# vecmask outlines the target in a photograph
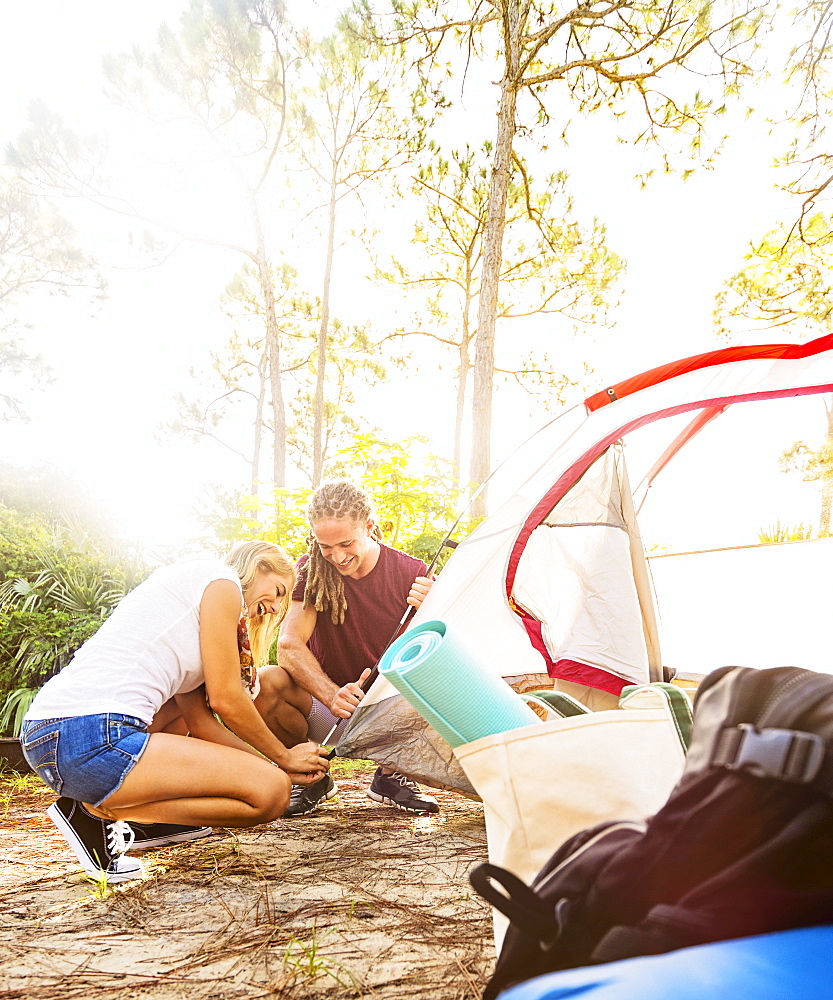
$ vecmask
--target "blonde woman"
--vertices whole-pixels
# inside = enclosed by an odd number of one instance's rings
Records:
[[[317,744],[308,741],[288,749],[264,724],[252,701],[257,689],[256,664],[263,663],[276,628],[288,610],[296,575],[291,559],[280,547],[264,541],[239,545],[226,560],[192,560],[159,569],[123,599],[98,632],[79,649],[70,663],[40,690],[25,719],[20,740],[29,765],[61,797],[46,811],[90,876],[116,882],[142,875],[141,862],[125,856],[134,836],[126,821],[140,823],[145,847],[210,834],[210,826],[246,827],[274,820],[287,809],[292,782],[305,785],[320,780],[330,765]]]

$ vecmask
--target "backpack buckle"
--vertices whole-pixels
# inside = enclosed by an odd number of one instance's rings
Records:
[[[752,724],[744,723],[722,732],[713,756],[712,764],[731,770],[746,770],[758,777],[767,777],[798,784],[809,784],[814,780],[820,769],[825,753],[824,740],[817,734],[785,729],[769,729],[757,730]]]

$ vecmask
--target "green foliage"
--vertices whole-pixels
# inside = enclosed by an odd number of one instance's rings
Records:
[[[771,231],[749,251],[744,268],[729,279],[716,299],[715,320],[720,334],[731,340],[742,330],[745,339],[752,334],[757,340],[776,331],[779,338],[795,340],[828,334],[833,326],[833,287],[829,258],[833,243],[830,214],[816,212],[803,216],[800,225]],[[821,489],[818,535],[830,535],[833,512],[833,398],[825,397],[826,420],[825,437],[819,448],[813,448],[798,440],[779,457],[780,471],[800,474],[804,480],[817,482]]]
[[[283,958],[284,972],[290,976],[292,982],[310,982],[321,977],[325,977],[334,980],[339,986],[353,994],[358,994],[358,986],[352,975],[339,963],[322,955],[321,943],[331,932],[320,935],[314,923],[307,942],[292,936],[285,948]]]
[[[0,582],[23,575],[36,568],[37,564],[34,553],[47,542],[49,533],[47,523],[42,519],[10,509],[0,501]]]
[[[378,521],[389,543],[408,552],[417,540],[424,546],[425,536],[437,536],[440,541],[456,518],[456,511],[462,491],[457,487],[453,463],[433,455],[425,455],[419,462],[417,446],[426,443],[423,437],[411,437],[399,443],[386,442],[371,434],[361,434],[356,436],[351,446],[340,453],[331,473],[331,478],[343,476],[359,482],[373,500]],[[416,467],[422,471],[418,474],[414,471]]]
[[[37,692],[37,688],[27,688],[23,687],[10,691],[0,707],[0,733],[9,733],[15,736],[19,734],[23,719],[31,704]]]
[[[724,289],[716,298],[715,318],[719,333],[729,339],[739,334],[770,335],[773,329],[795,338],[821,335],[830,331],[833,320],[833,282],[829,262],[833,241],[830,215],[818,212],[804,219],[802,230],[782,228],[767,233],[747,254],[745,266],[727,281]]]
[[[53,522],[0,505],[0,684],[0,732],[16,732],[35,689],[67,663],[77,648],[98,629],[120,599],[147,575],[148,569],[139,555],[111,543],[95,540],[76,525]]]
[[[761,544],[768,544],[807,540],[812,537],[812,525],[799,524],[795,525],[782,525],[779,518],[774,525],[759,531],[758,539]]]
[[[274,435],[270,412],[270,344],[267,332],[266,307],[253,267],[245,264],[228,285],[223,300],[229,318],[235,322],[236,331],[221,351],[210,353],[210,370],[191,370],[198,388],[177,396],[178,418],[163,426],[167,432],[196,441],[209,437],[251,463],[253,487],[261,480],[265,457]],[[295,270],[286,263],[272,269],[274,308],[280,324],[280,365],[288,413],[284,444],[293,465],[312,482],[312,418],[318,369],[317,330],[321,320],[322,303],[297,287]],[[326,458],[336,452],[362,427],[354,414],[357,387],[379,383],[386,376],[366,327],[342,323],[337,317],[329,318],[327,340],[327,397],[323,412],[323,452]],[[252,429],[251,445],[241,442],[240,429],[248,423]]]
[[[782,472],[799,472],[805,481],[833,481],[833,440],[829,436],[818,449],[812,449],[802,441],[797,441],[780,456],[779,463]]]
[[[366,432],[356,435],[349,447],[342,449],[326,470],[327,479],[347,478],[359,484],[367,491],[374,503],[378,522],[388,543],[428,562],[433,558],[456,518],[463,491],[457,487],[452,463],[433,455],[419,455],[419,449],[425,439],[416,437],[392,444]],[[311,488],[286,489],[264,484],[257,494],[240,495],[236,501],[241,513],[218,517],[204,513],[202,521],[224,550],[233,542],[257,538],[277,542],[297,557],[306,551],[309,526],[305,515]],[[472,526],[466,524],[458,529],[456,540]],[[444,548],[439,567],[447,560],[450,550]]]
[[[326,341],[326,397],[322,408],[321,450],[325,466],[360,433],[364,422],[355,416],[357,390],[364,386],[378,384],[384,380],[387,370],[378,362],[378,348],[371,341],[366,327],[345,325],[336,318],[329,323]],[[287,449],[295,466],[311,483],[315,481],[315,472],[311,458],[314,449],[312,440],[313,428],[310,416],[315,406],[314,380],[319,374],[320,359],[317,350],[305,365],[298,368],[293,374],[296,386],[288,405],[292,418],[287,431]]]
[[[549,177],[539,186],[519,162],[519,174],[509,183],[503,236],[497,318],[505,321],[536,315],[560,314],[565,320],[565,331],[603,321],[609,297],[625,265],[607,246],[605,230],[597,221],[585,227],[576,220],[564,172]],[[487,140],[480,149],[453,150],[448,154],[432,142],[427,145],[428,156],[415,176],[412,191],[422,199],[425,211],[416,226],[413,243],[420,245],[419,259],[412,264],[393,258],[391,268],[377,270],[377,278],[401,284],[410,290],[434,294],[425,303],[432,322],[416,332],[456,348],[459,359],[458,378],[467,381],[470,364],[470,348],[476,336],[482,261],[489,206],[491,144]],[[555,371],[549,358],[538,354],[533,363],[499,371],[554,404],[562,402],[563,391],[573,383]]]
[[[209,513],[201,515],[202,523],[222,545],[217,547],[225,550],[236,542],[255,539],[271,541],[281,545],[296,558],[305,552],[308,527],[305,512],[306,504],[311,492],[310,488],[301,488],[292,490],[263,483],[258,493],[242,493],[235,499],[239,514],[229,513],[217,520]]]

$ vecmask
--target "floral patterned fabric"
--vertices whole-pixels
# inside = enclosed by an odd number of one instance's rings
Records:
[[[246,614],[244,612],[239,620],[237,637],[241,671],[241,681],[245,689],[254,700],[259,690],[259,685],[257,677],[257,671],[250,648]]]

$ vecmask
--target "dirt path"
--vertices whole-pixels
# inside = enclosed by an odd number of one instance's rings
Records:
[[[23,788],[8,774],[0,775],[0,818],[9,804],[0,832],[0,999],[5,1000],[106,1000],[110,998],[246,1000],[271,997],[298,1000],[344,997],[415,998],[454,1000],[479,997],[494,960],[489,909],[471,890],[465,875],[473,864],[487,858],[482,806],[456,794],[437,792],[442,809],[438,817],[415,817],[373,803],[364,795],[370,776],[366,765],[340,761],[333,769],[342,793],[311,817],[279,821],[247,831],[219,831],[190,845],[145,852],[146,877],[103,890],[80,877],[76,860],[43,812],[55,796],[31,777]]]

